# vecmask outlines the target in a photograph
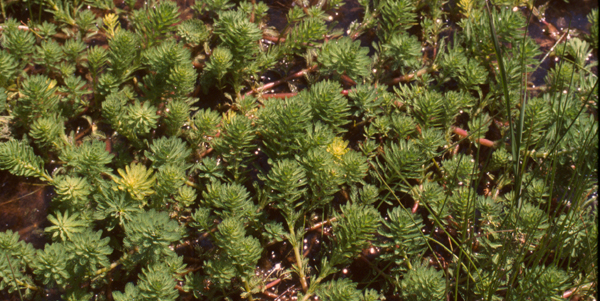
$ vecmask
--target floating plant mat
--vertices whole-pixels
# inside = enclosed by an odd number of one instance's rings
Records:
[[[598,3],[582,1],[514,2],[381,0],[377,1],[127,1],[115,3],[111,0],[2,2],[0,41],[0,217],[0,298],[15,300],[489,300],[592,300],[597,290],[597,155],[598,147],[597,94]]]

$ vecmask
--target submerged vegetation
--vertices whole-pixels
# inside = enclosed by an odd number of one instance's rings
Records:
[[[38,250],[10,230],[0,233],[0,289],[19,299],[54,298],[65,300],[441,300],[593,300],[597,290],[598,85],[597,81],[598,9],[590,12],[591,34],[576,36],[566,29],[549,32],[553,46],[542,49],[526,32],[530,20],[543,19],[543,4],[524,1],[359,0],[360,19],[341,30],[335,18],[344,1],[294,1],[288,10],[284,28],[268,27],[269,5],[258,1],[198,0],[189,8],[170,1],[124,2],[116,7],[112,0],[34,0],[24,2],[2,1],[0,65],[0,168],[23,180],[54,188],[46,224],[47,244]],[[552,61],[542,86],[534,86],[527,78],[546,61]]]

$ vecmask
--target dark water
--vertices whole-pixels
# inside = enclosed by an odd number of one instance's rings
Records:
[[[44,234],[44,228],[49,226],[46,216],[50,202],[52,190],[50,187],[41,185],[37,180],[16,177],[5,171],[0,171],[0,204],[0,232],[4,232],[10,230],[17,232],[22,240],[33,245],[34,247],[39,249],[43,247],[47,240]],[[6,291],[0,291],[0,300],[20,300],[17,294],[8,295]]]
[[[590,34],[590,24],[586,18],[593,8],[598,8],[598,1],[594,0],[571,0],[567,3],[557,0],[551,0],[545,13],[546,21],[552,24],[559,30],[565,30],[572,28],[577,30],[584,34]],[[552,48],[556,41],[544,33],[545,25],[536,18],[532,17],[528,28],[529,34],[537,43],[544,54]],[[544,78],[548,72],[556,63],[551,58],[547,58],[540,66],[540,68],[530,76],[530,82],[537,86],[545,84]],[[597,53],[594,53],[592,60],[597,60]]]
[[[4,170],[0,174],[0,213],[0,233],[9,229],[18,232],[22,240],[33,244],[34,248],[42,248],[46,241],[43,232],[44,227],[48,226],[46,221],[47,211],[50,200],[51,188],[43,185],[32,179],[19,178],[11,175]]]

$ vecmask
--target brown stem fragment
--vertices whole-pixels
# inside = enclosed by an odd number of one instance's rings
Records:
[[[252,90],[248,91],[245,95],[250,95],[264,90],[269,89],[286,82],[286,81],[303,76],[303,75],[316,69],[318,65],[314,65],[310,67],[297,72],[290,75],[282,79],[278,80],[274,82],[268,83],[254,90]]]
[[[435,71],[435,69],[433,66],[431,67],[424,68],[419,70],[415,73],[408,74],[399,76],[399,77],[394,78],[387,83],[389,85],[394,85],[398,83],[402,82],[406,83],[412,80],[416,77],[420,77],[425,74],[431,72]]]

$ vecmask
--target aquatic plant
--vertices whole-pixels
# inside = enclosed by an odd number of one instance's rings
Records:
[[[189,8],[170,1],[125,2],[48,0],[16,5],[14,1],[2,1],[0,64],[0,167],[19,179],[54,188],[45,224],[46,244],[40,250],[21,240],[16,228],[0,233],[0,290],[23,299],[43,298],[51,294],[64,300],[176,300],[184,297],[205,300],[274,300],[284,296],[301,300],[558,300],[569,297],[592,300],[597,290],[598,87],[596,69],[598,10],[590,12],[591,35],[574,36],[564,31],[544,53],[526,31],[527,23],[544,9],[522,1],[491,2],[464,0],[452,4],[442,0],[360,0],[361,18],[342,30],[335,19],[344,1],[297,1],[288,9],[284,28],[269,27],[269,5],[256,1],[198,0]],[[529,82],[530,75],[549,59],[553,61],[541,86]]]

